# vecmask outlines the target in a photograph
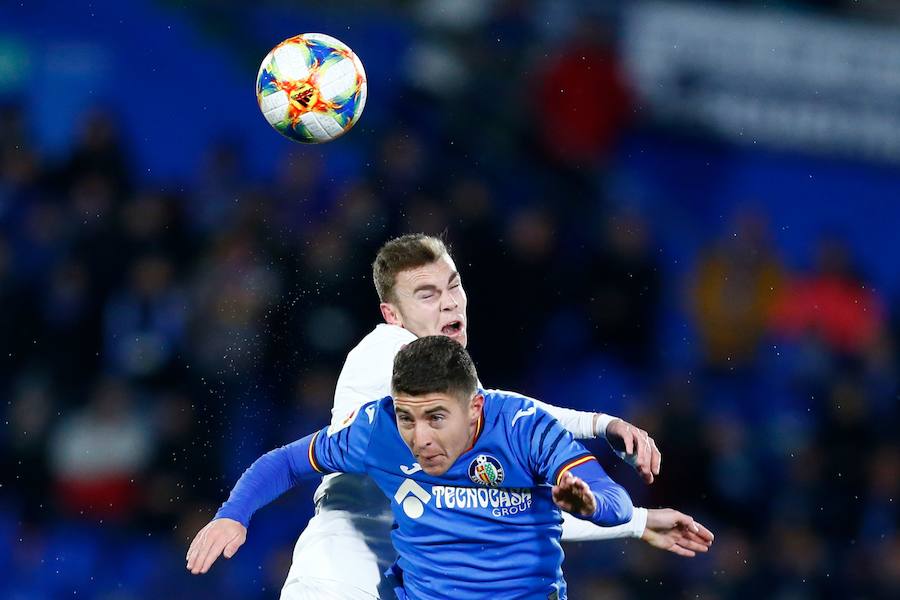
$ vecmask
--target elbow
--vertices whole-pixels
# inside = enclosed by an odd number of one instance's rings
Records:
[[[598,513],[595,522],[603,526],[608,527],[620,525],[628,522],[632,519],[633,513],[633,505],[631,500],[626,491],[620,486],[617,485],[607,490],[598,499]]]

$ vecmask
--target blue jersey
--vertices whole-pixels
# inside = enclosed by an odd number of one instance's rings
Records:
[[[330,472],[367,473],[390,500],[396,522],[392,535],[406,594],[412,599],[441,598],[566,598],[566,586],[562,575],[561,516],[551,497],[551,488],[567,470],[588,482],[599,504],[591,520],[608,527],[630,520],[632,506],[625,490],[610,480],[587,450],[549,414],[535,406],[529,398],[506,392],[486,391],[485,401],[473,444],[442,476],[430,476],[423,471],[398,432],[391,397],[367,404],[339,426],[323,430],[265,456],[246,472],[216,517],[229,517],[247,524],[251,512],[291,486],[295,478]]]

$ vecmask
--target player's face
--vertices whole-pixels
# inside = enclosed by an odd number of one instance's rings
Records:
[[[437,476],[444,474],[460,456],[472,446],[484,400],[483,396],[478,394],[466,401],[450,394],[434,393],[421,396],[398,395],[394,397],[394,405],[399,432],[414,455],[418,463],[427,474]]]
[[[395,285],[396,303],[385,303],[381,305],[383,315],[388,323],[399,325],[407,329],[419,337],[431,335],[444,335],[453,339],[465,347],[467,343],[467,298],[455,265],[450,256],[446,254],[434,262],[420,267],[400,272],[397,276]]]

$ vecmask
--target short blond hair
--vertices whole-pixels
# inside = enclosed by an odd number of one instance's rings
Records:
[[[396,302],[396,297],[394,291],[397,276],[400,272],[430,264],[438,260],[443,256],[449,253],[447,247],[442,239],[424,234],[408,234],[389,240],[379,250],[373,265],[373,280],[381,302]]]

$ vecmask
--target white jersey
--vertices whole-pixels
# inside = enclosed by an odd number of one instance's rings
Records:
[[[366,403],[390,395],[393,364],[396,354],[406,345],[418,338],[408,330],[398,326],[386,324],[379,324],[350,351],[337,381],[331,424],[337,426],[350,413]]]
[[[393,519],[389,502],[370,478],[364,475],[335,473],[325,476],[315,493],[316,513],[296,543],[291,568],[282,590],[281,600],[331,599],[350,600],[369,600],[395,598],[390,582],[385,581],[383,573],[393,563],[395,553],[389,537]],[[339,427],[350,414],[366,403],[389,395],[394,356],[404,346],[417,338],[414,334],[398,326],[379,324],[349,353],[338,379],[332,412],[331,427]]]
[[[410,331],[395,325],[379,324],[348,354],[337,382],[332,412],[331,427],[339,427],[355,411],[368,402],[390,395],[390,390],[394,358],[401,348],[417,338]],[[316,491],[314,500],[321,511],[335,508],[335,502],[339,500],[340,508],[351,508],[356,505],[370,513],[378,506],[386,514],[390,514],[389,503],[381,491],[370,482],[368,477],[335,473],[323,477],[323,481]]]
[[[292,565],[282,592],[281,600],[297,600],[309,598],[341,598],[347,600],[393,599],[393,592],[382,574],[393,562],[395,554],[389,538],[393,518],[388,500],[368,476],[336,473],[325,476],[314,495],[317,511],[295,545]],[[403,346],[417,339],[413,333],[398,326],[379,323],[348,355],[337,382],[330,427],[340,427],[352,413],[366,403],[389,395],[394,357]],[[564,514],[564,537],[574,541],[634,536],[638,529],[642,532],[647,513],[637,511],[636,521],[613,528],[602,528]],[[594,437],[592,413],[560,408],[534,401],[555,417],[578,438]]]

